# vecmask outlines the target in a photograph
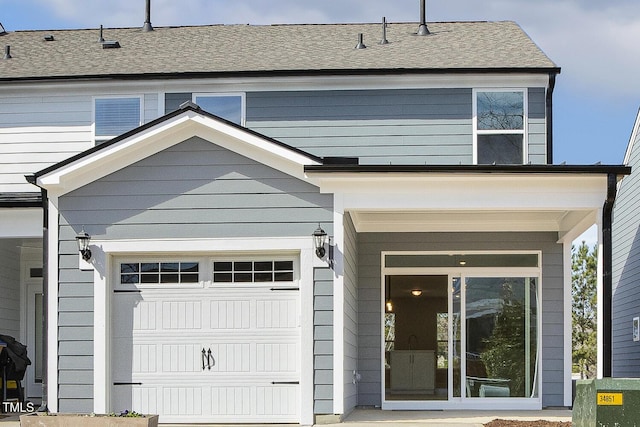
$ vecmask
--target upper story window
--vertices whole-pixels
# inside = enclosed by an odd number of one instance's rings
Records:
[[[245,99],[244,94],[233,93],[233,94],[199,93],[193,94],[193,101],[204,110],[219,117],[239,125],[244,125],[245,119]]]
[[[98,144],[127,132],[141,125],[141,97],[106,97],[104,98],[94,98],[94,105],[95,141]]]
[[[525,98],[525,90],[497,90],[495,91],[475,91],[475,135],[476,139],[475,150],[477,164],[525,164],[526,149],[525,136],[526,123]]]

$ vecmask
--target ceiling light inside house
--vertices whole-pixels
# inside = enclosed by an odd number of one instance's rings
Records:
[[[422,290],[418,289],[415,289],[411,291],[411,294],[416,297],[418,297],[422,295]]]

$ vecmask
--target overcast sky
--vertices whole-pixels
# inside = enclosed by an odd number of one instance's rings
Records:
[[[640,102],[640,79],[636,76],[640,68],[640,0],[427,0],[427,21],[512,20],[517,22],[563,71],[558,77],[554,99],[554,163],[589,164],[600,161],[609,164],[621,164]],[[152,0],[152,22],[154,26],[216,24],[328,23],[341,22],[379,22],[384,15],[391,22],[418,21],[420,0]],[[0,20],[6,30],[80,28],[142,26],[145,0],[0,0]]]

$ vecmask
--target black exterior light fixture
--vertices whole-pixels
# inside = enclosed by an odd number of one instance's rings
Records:
[[[320,224],[318,224],[318,228],[313,232],[312,236],[314,240],[315,252],[318,258],[322,258],[326,255],[326,251],[325,246],[328,237],[326,232],[321,228]]]
[[[91,237],[86,231],[82,228],[81,232],[76,235],[76,239],[78,246],[79,251],[84,261],[89,261],[92,256],[91,250],[89,248]]]

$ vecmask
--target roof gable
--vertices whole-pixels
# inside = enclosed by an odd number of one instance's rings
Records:
[[[195,105],[190,103],[176,111],[111,140],[45,169],[27,178],[31,182],[53,193],[60,195],[69,192],[195,136],[300,179],[306,180],[304,167],[323,163],[321,159],[268,137],[205,112]]]

